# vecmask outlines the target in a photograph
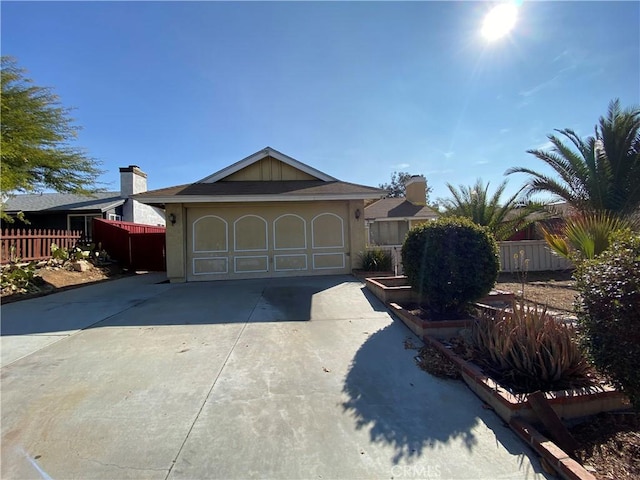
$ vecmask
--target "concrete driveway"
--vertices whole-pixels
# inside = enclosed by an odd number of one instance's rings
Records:
[[[405,340],[414,336],[351,276],[165,285],[159,275],[143,275],[2,306],[2,427],[1,478],[88,479],[196,479],[219,478],[346,479],[519,479],[544,478],[532,452],[461,383],[436,379],[414,366],[415,351],[403,348]]]

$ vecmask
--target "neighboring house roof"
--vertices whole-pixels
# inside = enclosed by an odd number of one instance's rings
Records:
[[[437,218],[438,214],[434,210],[427,206],[414,204],[408,201],[404,198],[383,198],[365,207],[364,214],[366,220],[397,219],[430,219]]]
[[[75,212],[92,211],[98,211],[103,212],[121,205],[126,201],[120,197],[120,192],[99,192],[89,196],[85,195],[58,193],[26,194],[14,196],[8,199],[4,204],[4,208],[7,213],[28,212],[56,212],[71,211]]]
[[[546,205],[543,210],[531,213],[526,218],[528,221],[535,222],[568,217],[576,213],[575,209],[572,206],[565,202],[558,202],[556,203],[551,203]],[[517,217],[520,213],[520,207],[516,207],[507,213],[505,220],[511,220]]]
[[[268,147],[212,175],[192,184],[182,185],[145,192],[132,197],[141,202],[154,205],[173,203],[208,203],[266,201],[350,200],[378,198],[387,193],[381,189],[340,181]],[[226,180],[231,176],[266,158],[270,158],[288,165],[312,179],[300,180],[296,179],[292,180]]]

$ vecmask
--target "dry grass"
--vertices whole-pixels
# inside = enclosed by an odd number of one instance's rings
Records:
[[[578,293],[575,287],[575,281],[571,278],[572,272],[560,271],[558,272],[528,272],[524,288],[524,296],[527,300],[541,305],[545,305],[552,310],[556,310],[567,313],[573,313],[574,309],[574,303]],[[495,288],[501,290],[512,292],[517,295],[521,295],[522,285],[520,278],[515,274],[502,273],[499,278]]]

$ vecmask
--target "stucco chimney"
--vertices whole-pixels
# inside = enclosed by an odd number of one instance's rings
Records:
[[[131,195],[147,191],[147,174],[142,171],[137,165],[130,165],[127,167],[123,167],[119,168],[120,174],[121,198],[127,198]]]
[[[407,200],[412,203],[418,205],[426,205],[426,177],[419,175],[413,175],[405,184],[406,191],[405,195]]]
[[[130,222],[137,222],[139,215],[136,215],[136,210],[140,210],[139,202],[128,198],[131,195],[147,191],[147,176],[137,165],[130,165],[127,167],[122,167],[119,169],[120,173],[120,184],[121,188],[120,193],[121,197],[126,200],[122,208],[122,220]]]

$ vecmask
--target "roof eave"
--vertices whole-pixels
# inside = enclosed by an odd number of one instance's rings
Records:
[[[156,196],[152,197],[136,196],[136,200],[142,203],[149,204],[201,203],[236,203],[259,202],[290,202],[332,200],[362,200],[376,198],[380,197],[378,193],[363,193],[361,194],[340,194],[298,195],[284,195],[280,194],[272,195],[200,195],[178,196]]]
[[[121,199],[121,200],[114,202],[106,206],[101,208],[101,210],[103,213],[113,208],[115,208],[124,204],[126,200],[125,199]]]
[[[430,220],[438,218],[437,214],[432,215],[424,216],[415,216],[393,217],[365,217],[365,220],[378,222],[385,221],[407,221],[426,220]]]

